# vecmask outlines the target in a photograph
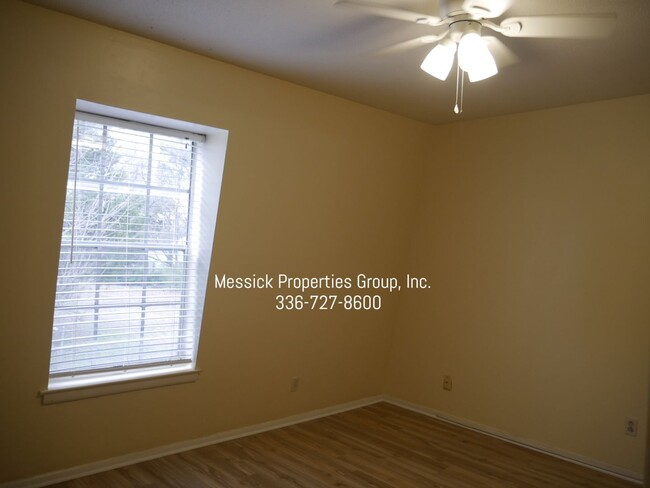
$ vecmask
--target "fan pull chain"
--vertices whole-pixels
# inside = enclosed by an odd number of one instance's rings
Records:
[[[454,113],[458,114],[462,113],[463,108],[463,99],[464,77],[464,72],[457,63],[457,69],[456,92],[456,102],[454,108]]]

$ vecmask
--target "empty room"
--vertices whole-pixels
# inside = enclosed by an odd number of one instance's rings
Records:
[[[0,324],[0,488],[201,487],[628,488],[650,486],[650,40],[650,2],[601,0],[4,0],[0,3],[1,211],[2,298]]]

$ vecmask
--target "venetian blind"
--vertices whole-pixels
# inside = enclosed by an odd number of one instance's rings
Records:
[[[193,362],[204,294],[197,279],[196,239],[199,232],[200,218],[193,202],[193,194],[204,136],[185,132],[77,112],[74,124],[57,282],[50,367],[52,378]]]

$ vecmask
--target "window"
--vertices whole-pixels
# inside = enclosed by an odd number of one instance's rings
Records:
[[[206,155],[206,136],[192,132],[77,111],[74,123],[61,243],[54,313],[48,393],[63,388],[93,385],[145,377],[195,372],[200,329],[214,229],[226,137],[221,133],[221,164],[210,164]],[[117,111],[119,115],[135,115],[131,112]]]

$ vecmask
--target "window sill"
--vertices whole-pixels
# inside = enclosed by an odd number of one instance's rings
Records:
[[[154,375],[133,377],[123,376],[113,376],[113,379],[98,383],[76,385],[72,382],[67,382],[60,386],[50,386],[46,389],[40,391],[42,405],[46,405],[66,402],[126,392],[160,387],[195,382],[198,378],[200,369],[183,369],[185,370],[162,374],[158,372]]]

